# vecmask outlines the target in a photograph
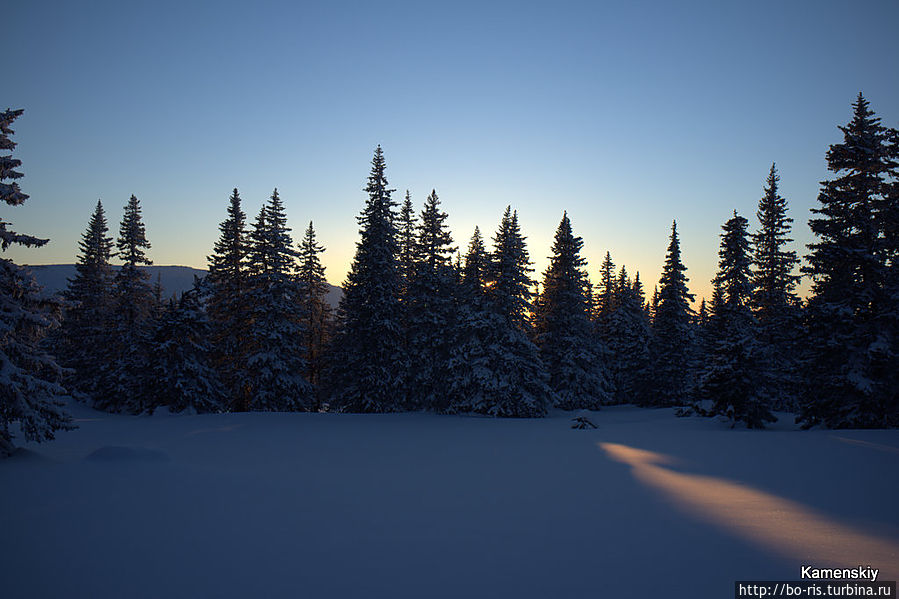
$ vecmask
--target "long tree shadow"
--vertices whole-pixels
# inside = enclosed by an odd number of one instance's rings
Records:
[[[665,467],[676,462],[671,456],[614,443],[599,443],[600,448],[612,459],[629,465],[635,478],[644,484],[660,492],[687,513],[725,529],[733,534],[803,564],[842,566],[870,565],[881,570],[880,579],[895,579],[899,573],[899,544],[857,530],[825,516],[804,505],[725,479],[676,471]]]

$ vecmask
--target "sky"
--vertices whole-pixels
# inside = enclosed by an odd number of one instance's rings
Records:
[[[771,163],[776,162],[794,225],[795,248],[801,255],[812,238],[807,222],[822,180],[829,178],[824,153],[843,136],[837,127],[851,120],[852,103],[861,91],[886,126],[899,127],[899,3],[894,0],[739,2],[285,2],[50,2],[31,0],[5,6],[1,107],[26,109],[13,126],[27,204],[0,209],[16,231],[52,239],[43,249],[10,248],[5,255],[25,264],[71,263],[96,201],[102,199],[114,237],[129,196],[140,198],[153,262],[205,268],[233,187],[239,189],[250,222],[275,187],[284,201],[296,242],[313,220],[330,282],[341,284],[352,262],[372,154],[378,143],[384,148],[388,179],[398,200],[410,189],[418,211],[432,188],[439,195],[457,246],[464,252],[476,224],[490,243],[507,204],[518,211],[537,279],[547,265],[553,235],[565,209],[581,238],[593,282],[606,251],[651,290],[661,272],[672,221],[676,219],[691,292],[708,298],[723,224],[736,210],[756,227],[755,213]]]

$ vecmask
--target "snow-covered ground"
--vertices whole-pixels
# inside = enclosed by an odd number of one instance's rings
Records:
[[[565,412],[535,421],[428,415],[244,414],[136,417],[104,414],[73,405],[80,429],[47,444],[31,445],[0,464],[0,597],[69,597],[415,597],[732,597],[734,580],[797,580],[801,564],[879,567],[881,580],[899,577],[899,431],[796,431],[785,421],[766,431],[732,430],[716,420],[673,417],[672,411],[614,407],[591,415],[597,430],[572,430]]]

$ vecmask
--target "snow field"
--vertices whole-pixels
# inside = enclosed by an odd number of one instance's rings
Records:
[[[672,411],[617,407],[590,414],[597,430],[570,430],[571,414],[558,412],[545,419],[499,419],[411,414],[370,415],[253,413],[191,416],[160,414],[150,417],[111,415],[72,405],[80,429],[47,444],[31,445],[0,465],[1,577],[4,597],[709,597],[732,596],[734,580],[797,580],[801,564],[821,565],[836,550],[849,568],[864,563],[865,539],[880,543],[878,559],[899,547],[899,516],[894,503],[899,486],[899,431],[797,431],[783,420],[767,431],[732,430],[716,420],[673,417]],[[828,534],[854,533],[863,541],[836,538],[827,551],[811,546],[804,553],[747,533],[738,513],[718,519],[706,517],[703,496],[690,499],[641,475],[639,466],[615,458],[601,443],[654,452],[665,458],[655,471],[676,484],[699,479],[737,490],[734,509],[752,510],[758,501],[741,502],[740,488],[783,502],[832,525]],[[896,580],[899,551],[890,563],[874,563],[884,579]],[[748,521],[786,525],[779,513],[750,513]]]

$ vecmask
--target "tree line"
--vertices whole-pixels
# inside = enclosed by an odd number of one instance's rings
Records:
[[[619,403],[679,407],[682,414],[719,415],[754,428],[774,420],[772,410],[792,410],[805,426],[876,427],[899,426],[899,132],[883,126],[860,93],[840,143],[832,145],[825,156],[833,177],[823,182],[809,225],[815,237],[803,264],[790,245],[792,224],[773,164],[758,206],[755,232],[737,212],[723,224],[712,297],[694,309],[674,221],[661,277],[648,299],[640,275],[616,266],[607,252],[595,286],[589,278],[581,240],[565,212],[555,233],[549,265],[537,285],[517,212],[507,206],[489,246],[476,227],[463,254],[452,239],[437,191],[432,191],[417,214],[408,190],[402,202],[394,199],[381,146],[374,151],[354,259],[336,313],[331,314],[320,246],[311,221],[300,243],[294,244],[277,188],[249,225],[238,190],[234,189],[209,260],[209,274],[177,299],[164,300],[143,269],[150,246],[136,196],[127,202],[116,240],[111,239],[102,202],[98,202],[80,242],[76,273],[60,300],[44,297],[26,272],[6,258],[2,262],[2,412],[0,442],[11,451],[10,423],[18,421],[26,439],[41,440],[70,425],[61,405],[67,393],[107,411],[145,413],[166,405],[172,411],[306,411],[383,412],[414,410],[538,418],[554,407],[575,411]],[[19,160],[2,156],[3,199],[15,206],[27,198],[17,186]],[[14,233],[0,220],[1,244],[39,245],[47,241]],[[10,123],[22,112],[2,112],[2,149],[12,150]],[[802,273],[812,279],[811,296],[804,302],[795,292]],[[109,262],[114,255],[124,264],[114,275]]]

